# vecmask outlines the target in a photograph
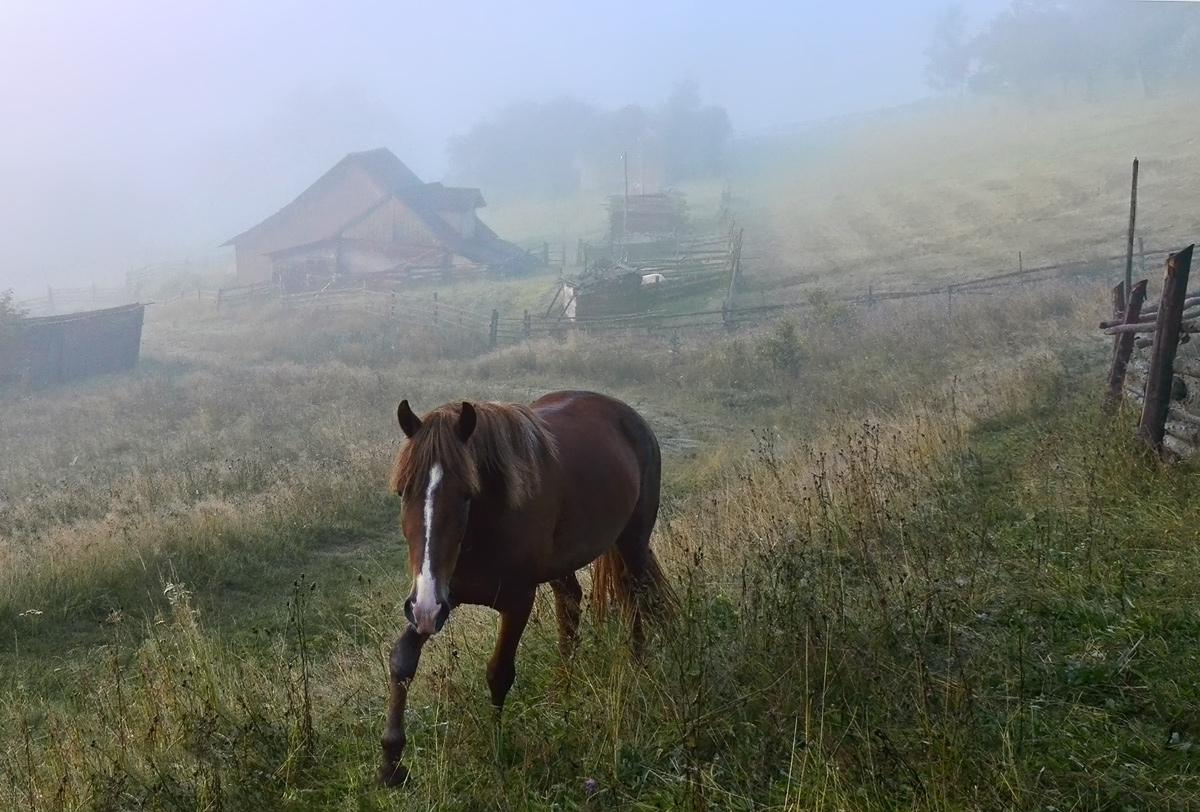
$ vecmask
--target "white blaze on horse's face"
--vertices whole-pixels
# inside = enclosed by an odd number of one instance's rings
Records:
[[[442,467],[436,463],[431,467],[423,508],[424,529],[425,534],[421,568],[416,580],[413,613],[418,622],[418,631],[425,633],[434,633],[436,629],[431,621],[437,616],[439,605],[437,594],[437,586],[432,569],[432,553],[434,501],[438,486],[442,478]]]
[[[450,612],[449,581],[457,555],[457,547],[461,530],[452,504],[441,504],[447,500],[454,501],[454,493],[446,494],[443,487],[444,473],[442,466],[436,463],[431,466],[420,511],[422,519],[419,565],[414,559],[414,579],[412,592],[405,602],[405,616],[419,633],[431,635],[439,632]],[[442,518],[442,528],[437,528],[439,514]]]

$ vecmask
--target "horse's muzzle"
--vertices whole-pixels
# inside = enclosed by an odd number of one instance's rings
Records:
[[[403,610],[407,621],[421,634],[430,635],[438,633],[442,628],[448,618],[451,608],[450,604],[439,601],[435,605],[435,611],[428,611],[416,612],[414,606],[414,602],[411,597],[405,600]]]

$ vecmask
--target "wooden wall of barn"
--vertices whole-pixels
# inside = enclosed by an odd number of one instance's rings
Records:
[[[280,217],[278,213],[257,226],[235,245],[238,281],[242,284],[271,281],[272,262],[266,254],[311,242],[314,235],[329,235],[346,222],[346,212],[362,212],[378,199],[380,193],[374,181],[357,166],[352,171],[322,187],[319,194],[304,193],[286,209],[287,217]]]
[[[65,315],[26,319],[21,323],[18,336],[7,352],[0,356],[0,379],[19,380],[31,386],[41,386],[80,379],[94,375],[122,371],[134,368],[138,362],[145,305],[135,304],[102,310]]]
[[[385,202],[361,221],[345,229],[339,236],[348,239],[433,246],[439,243],[436,236],[426,223],[402,202],[393,197]]]

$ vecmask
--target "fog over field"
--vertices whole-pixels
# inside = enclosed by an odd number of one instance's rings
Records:
[[[446,141],[508,104],[571,97],[607,109],[658,102],[682,79],[694,80],[705,103],[724,106],[737,133],[751,134],[834,116],[902,104],[924,97],[923,56],[942,3],[937,0],[842,3],[749,3],[619,2],[493,4],[482,2],[415,3],[197,2],[9,0],[0,6],[0,104],[6,125],[0,131],[0,238],[5,246],[0,285],[25,293],[59,285],[118,279],[125,270],[160,261],[220,257],[216,245],[281,207],[347,152],[387,145],[427,181],[446,176]],[[968,27],[976,27],[1006,5],[998,0],[972,0],[961,4]]]

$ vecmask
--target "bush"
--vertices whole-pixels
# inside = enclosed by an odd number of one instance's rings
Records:
[[[24,317],[24,313],[14,303],[12,290],[8,289],[0,293],[0,383],[16,373],[15,345],[18,336],[20,323]]]

